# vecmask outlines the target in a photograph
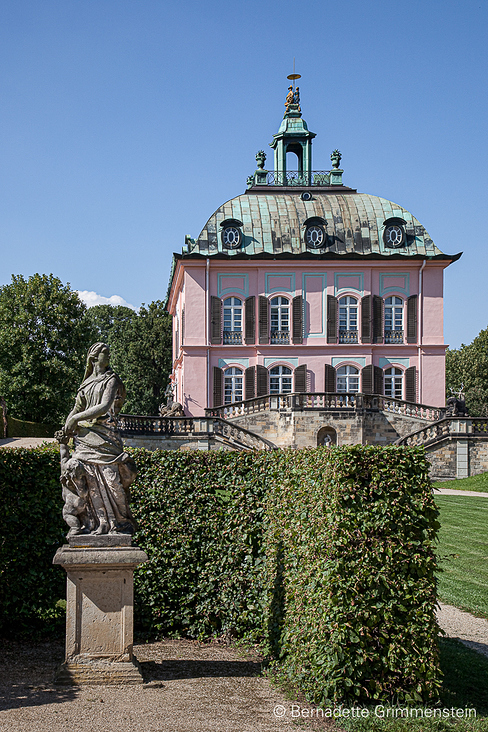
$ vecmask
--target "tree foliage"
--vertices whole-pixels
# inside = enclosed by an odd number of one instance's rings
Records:
[[[451,390],[457,392],[463,384],[466,398],[466,405],[470,416],[488,416],[488,328],[481,331],[470,345],[462,344],[459,349],[448,349],[446,356],[446,388],[448,397],[452,395]]]
[[[142,305],[138,313],[126,307],[121,306],[101,305],[90,308],[85,317],[92,329],[93,339],[105,342],[109,345],[111,352],[111,366],[119,375],[123,381],[127,391],[127,398],[123,411],[130,414],[157,414],[171,370],[172,362],[172,322],[161,301],[155,301],[146,306]]]
[[[26,280],[20,275],[13,275],[11,283],[0,288],[0,393],[5,399],[11,415],[18,418],[35,422],[52,423],[61,422],[71,409],[74,395],[83,373],[84,360],[90,341],[90,330],[83,316],[87,309],[76,293],[54,276],[35,274]]]

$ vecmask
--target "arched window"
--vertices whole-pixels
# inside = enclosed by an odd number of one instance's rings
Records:
[[[401,369],[394,367],[387,368],[384,373],[384,390],[385,396],[401,399],[403,398],[403,372]]]
[[[357,299],[351,296],[345,296],[339,299],[339,343],[358,343],[358,303]]]
[[[336,384],[337,392],[342,392],[355,393],[359,392],[359,369],[350,365],[346,365],[337,369]]]
[[[270,369],[269,390],[271,394],[286,393],[290,393],[292,390],[292,371],[289,367],[283,366],[276,366]]]
[[[270,313],[271,317],[271,343],[274,344],[289,344],[290,319],[289,308],[289,300],[282,296],[278,296],[271,299],[271,309]]]
[[[229,404],[238,401],[242,401],[243,397],[243,379],[242,370],[236,367],[229,367],[224,372],[224,403]]]
[[[392,296],[385,299],[384,317],[385,339],[385,343],[403,343],[403,300],[396,296]]]
[[[223,315],[223,343],[227,344],[242,343],[242,301],[236,297],[230,297],[224,300]]]

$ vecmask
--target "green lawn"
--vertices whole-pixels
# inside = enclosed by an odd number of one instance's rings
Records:
[[[480,497],[448,495],[437,495],[435,500],[440,510],[440,519],[441,525],[438,549],[439,565],[442,570],[439,577],[439,596],[442,601],[467,610],[479,616],[488,617],[488,500]]]
[[[460,490],[483,492],[488,492],[488,472],[458,480],[448,481],[441,481],[433,483],[433,487],[438,488],[446,488]]]

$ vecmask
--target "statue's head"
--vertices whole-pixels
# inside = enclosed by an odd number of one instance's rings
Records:
[[[109,362],[110,350],[108,345],[101,342],[97,342],[90,347],[87,355],[85,372],[83,380],[85,380],[94,372],[94,366],[97,361],[106,368]]]

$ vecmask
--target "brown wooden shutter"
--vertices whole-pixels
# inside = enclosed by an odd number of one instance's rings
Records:
[[[302,295],[294,296],[292,303],[292,314],[293,319],[292,326],[292,338],[293,344],[303,344],[303,299]]]
[[[250,296],[245,301],[245,343],[249,345],[255,344],[255,296]]]
[[[223,405],[223,372],[221,368],[213,366],[213,408]]]
[[[255,372],[256,370],[254,366],[245,369],[245,400],[254,398],[255,394]]]
[[[294,391],[300,393],[307,393],[307,365],[302,365],[294,369],[295,382],[294,387]]]
[[[407,303],[407,343],[417,343],[417,307],[418,299],[417,295],[413,295],[408,298]]]
[[[327,343],[337,343],[337,314],[338,316],[337,300],[334,296],[328,295],[327,298]]]
[[[416,368],[417,367],[413,366],[406,369],[405,374],[405,393],[406,401],[413,402],[415,403],[417,400],[416,387]]]
[[[377,295],[373,295],[372,322],[372,331],[373,329],[372,337],[373,335],[372,342],[377,343],[383,343],[384,338],[383,329],[383,299]]]
[[[374,388],[373,391],[375,394],[382,395],[383,393],[383,371],[379,366],[374,366],[373,373],[373,384]]]
[[[334,393],[336,390],[336,371],[334,367],[328,364],[325,364],[325,382],[324,380],[325,388],[325,393]]]
[[[361,301],[361,339],[363,343],[372,343],[372,299],[371,295],[365,295]]]
[[[222,306],[220,298],[211,295],[211,339],[210,337],[211,344],[220,344],[222,339]]]
[[[185,331],[185,310],[183,307],[181,317],[181,343],[182,347],[184,345]]]
[[[258,305],[258,318],[259,340],[259,344],[269,344],[269,316],[268,299],[263,296],[259,296]]]
[[[265,367],[261,365],[256,365],[256,397],[264,396],[268,394],[268,371]]]
[[[361,391],[365,394],[369,394],[373,393],[373,366],[372,364],[363,368],[361,372],[362,376],[362,384]]]

